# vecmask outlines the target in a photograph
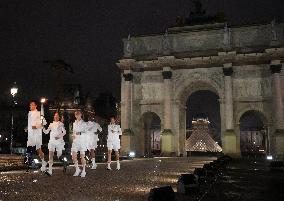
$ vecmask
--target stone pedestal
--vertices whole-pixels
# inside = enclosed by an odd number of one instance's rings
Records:
[[[164,130],[161,134],[161,152],[162,156],[172,156],[174,155],[173,138],[174,137],[172,131],[170,130]]]
[[[276,157],[277,160],[284,160],[284,145],[283,147],[284,143],[284,129],[276,129],[274,133],[275,143],[275,151],[276,153],[274,157]]]
[[[223,147],[222,145],[223,153],[225,154],[235,158],[240,158],[241,154],[240,155],[240,150],[239,150],[237,141],[238,139],[234,130],[228,130],[223,133],[223,142],[222,140]]]

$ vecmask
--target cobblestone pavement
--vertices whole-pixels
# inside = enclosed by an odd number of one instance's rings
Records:
[[[88,201],[92,200],[99,201],[138,201],[146,200],[150,189],[156,186],[168,185],[172,185],[176,192],[176,183],[178,178],[181,173],[186,173],[193,172],[196,167],[202,167],[204,163],[208,163],[216,158],[212,157],[190,157],[188,158],[164,158],[138,159],[121,162],[121,170],[117,170],[107,171],[105,164],[98,164],[97,170],[92,170],[87,167],[87,174],[85,178],[75,177],[72,176],[74,172],[75,168],[71,166],[68,167],[66,174],[63,174],[61,167],[55,168],[53,176],[51,177],[37,171],[28,173],[22,171],[2,172],[0,175],[0,201],[10,200],[14,201],[19,200],[31,201],[36,200],[50,200],[54,201],[61,200],[77,200]],[[115,168],[115,163],[112,163],[113,168]]]

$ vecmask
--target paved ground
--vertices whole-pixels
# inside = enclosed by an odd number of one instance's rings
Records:
[[[202,201],[214,201],[212,200],[220,201],[280,201],[284,200],[284,171],[270,171],[269,164],[265,161],[257,161],[237,160],[230,162],[227,171],[224,172],[224,176],[218,179],[216,183],[212,186],[211,190],[206,195]]]
[[[91,200],[100,201],[145,201],[151,188],[164,185],[172,185],[176,192],[176,184],[178,177],[181,173],[186,173],[193,172],[196,167],[202,167],[204,163],[207,163],[215,159],[214,157],[192,157],[188,158],[164,158],[142,159],[138,159],[131,161],[121,161],[121,171],[107,171],[104,164],[99,164],[97,170],[93,170],[87,169],[87,174],[86,178],[73,177],[74,167],[68,167],[67,173],[63,175],[61,168],[57,168],[54,172],[54,176],[50,177],[38,172],[26,173],[23,171],[1,172],[0,176],[0,200],[24,200],[28,201],[49,200],[55,201],[60,200],[78,200],[87,201]],[[113,168],[116,166],[113,162]]]

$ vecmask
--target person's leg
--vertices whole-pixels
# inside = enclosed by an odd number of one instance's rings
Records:
[[[78,164],[77,153],[77,152],[73,150],[72,153],[72,159],[76,170],[73,176],[79,176],[80,172],[81,172]]]
[[[80,151],[81,162],[82,164],[83,169],[81,175],[81,177],[85,177],[86,175],[86,174],[85,168],[86,166],[85,151]]]
[[[119,151],[117,150],[116,149],[115,153],[117,165],[117,168],[115,169],[120,170],[120,166],[119,157]]]
[[[38,155],[40,158],[42,162],[41,172],[42,170],[42,172],[46,171],[46,167],[47,163],[44,159],[44,154],[40,146],[35,147],[37,148],[37,151]]]
[[[111,163],[111,159],[112,149],[108,149],[108,154],[107,167],[108,170],[111,170],[111,165],[110,167]]]
[[[91,158],[92,162],[92,166],[91,169],[96,169],[97,166],[95,160],[95,150],[94,149],[90,149]]]
[[[51,176],[52,174],[52,170],[53,162],[54,152],[55,151],[51,150],[49,152],[49,159],[48,164],[49,164],[48,168],[48,172]]]

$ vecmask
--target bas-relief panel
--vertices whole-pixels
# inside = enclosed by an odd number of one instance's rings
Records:
[[[222,35],[221,34],[217,35],[208,34],[206,35],[181,35],[173,38],[173,49],[179,51],[185,51],[200,50],[204,49],[204,50],[216,48],[216,45],[219,49],[219,44],[221,48],[221,43],[217,41],[221,41],[222,37]]]
[[[234,97],[261,97],[259,96],[266,97],[271,96],[271,79],[269,78],[254,78],[252,79],[234,79],[233,85],[234,89]]]
[[[185,80],[192,80],[194,85],[202,82],[205,80],[207,81],[210,86],[210,82],[211,83],[213,87],[218,87],[219,89],[223,89],[223,84],[224,82],[223,77],[222,68],[213,68],[209,70],[207,69],[194,69],[190,71],[180,70],[182,71],[176,72],[175,72],[173,77],[174,83],[174,88],[178,88],[183,84]]]
[[[163,85],[158,83],[143,83],[142,86],[142,99],[145,100],[162,100],[163,98]]]

